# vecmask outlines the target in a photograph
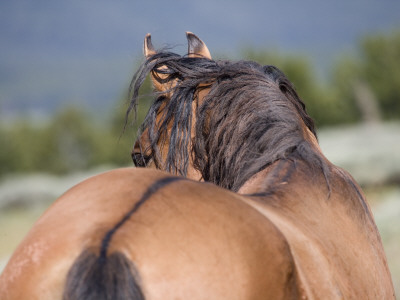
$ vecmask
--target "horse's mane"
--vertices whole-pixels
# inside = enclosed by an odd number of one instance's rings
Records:
[[[146,60],[135,76],[131,85],[131,102],[128,114],[136,107],[140,87],[148,73],[152,72],[156,79],[162,83],[175,81],[176,85],[169,91],[157,96],[141,128],[141,133],[148,128],[151,155],[157,167],[181,175],[186,175],[190,155],[192,155],[195,168],[200,171],[204,180],[232,190],[236,191],[253,175],[279,159],[304,160],[313,168],[322,169],[326,178],[328,169],[324,160],[305,138],[306,133],[304,125],[316,136],[314,122],[306,112],[304,103],[297,94],[292,84],[280,70],[273,66],[261,66],[255,62],[245,61],[236,62],[211,60],[204,58],[183,57],[169,52],[160,52]],[[192,121],[192,103],[202,88],[211,88],[196,111],[195,136],[191,137]],[[166,136],[168,125],[171,129],[168,153],[166,161],[162,161],[160,149]],[[161,114],[161,118],[157,121],[157,114]]]

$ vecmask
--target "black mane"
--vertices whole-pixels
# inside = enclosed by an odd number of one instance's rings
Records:
[[[141,128],[142,134],[147,128],[150,142],[150,150],[152,158],[158,168],[185,176],[191,154],[196,169],[200,171],[204,180],[232,190],[236,191],[253,175],[279,159],[304,160],[312,167],[322,169],[326,177],[327,168],[324,161],[305,138],[306,133],[304,125],[316,136],[313,120],[306,113],[305,106],[290,82],[280,70],[273,66],[261,66],[256,63],[248,61],[231,62],[227,61],[216,61],[203,58],[182,57],[171,52],[160,52],[148,59],[137,72],[131,84],[131,103],[128,114],[135,109],[138,99],[138,91],[148,73],[168,75],[164,80],[156,76],[157,80],[163,83],[174,80],[178,83],[169,93],[159,94],[155,100]],[[192,103],[199,90],[206,87],[211,89],[197,109],[195,129],[195,138],[191,138],[192,118]],[[164,162],[160,155],[160,146],[167,135],[167,127],[172,125],[167,158]],[[161,114],[161,121],[156,121],[157,114]]]

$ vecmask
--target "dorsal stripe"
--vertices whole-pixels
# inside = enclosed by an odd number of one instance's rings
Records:
[[[161,179],[154,182],[146,191],[142,196],[139,201],[135,203],[135,204],[124,216],[113,228],[106,233],[102,241],[100,250],[100,254],[99,261],[105,261],[107,255],[107,251],[114,233],[141,207],[145,202],[147,200],[160,189],[173,182],[185,179],[181,177],[166,177]]]

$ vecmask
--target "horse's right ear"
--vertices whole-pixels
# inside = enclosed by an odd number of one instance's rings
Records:
[[[212,58],[210,52],[204,42],[194,34],[191,32],[186,32],[186,34],[188,42],[188,56],[191,57],[195,57],[206,58],[211,60]]]

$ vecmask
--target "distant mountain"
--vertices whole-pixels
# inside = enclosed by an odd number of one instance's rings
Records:
[[[227,1],[204,0],[200,1],[133,1],[125,0],[115,1],[97,0],[81,1],[17,0],[19,1],[0,1],[0,115],[28,113],[47,114],[65,105],[75,103],[101,111],[108,110],[117,104],[127,86],[141,55],[143,36],[151,31],[155,45],[162,46],[166,43],[177,46],[176,50],[183,54],[186,48],[184,32],[188,30],[194,32],[204,39],[213,53],[224,53],[237,57],[240,49],[247,45],[257,48],[278,49],[286,52],[308,54],[317,66],[328,66],[339,52],[353,51],[359,37],[376,32],[383,32],[400,26],[400,2],[391,0],[345,0],[329,1],[307,0],[267,1],[255,0],[241,1],[237,0]]]

